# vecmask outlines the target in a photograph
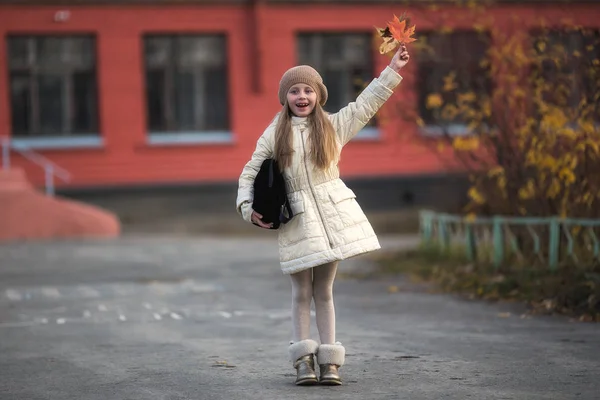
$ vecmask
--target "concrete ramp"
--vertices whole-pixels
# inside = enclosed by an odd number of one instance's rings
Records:
[[[29,182],[24,171],[18,168],[13,168],[6,170],[0,170],[0,241],[19,240],[82,238],[107,238],[119,236],[121,229],[120,222],[115,214],[97,207],[83,203],[58,197],[50,197],[36,190]]]

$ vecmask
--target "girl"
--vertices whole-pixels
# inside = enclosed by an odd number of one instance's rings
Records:
[[[388,66],[365,89],[356,100],[334,114],[327,115],[322,108],[327,101],[328,91],[317,71],[306,65],[294,67],[284,73],[279,86],[279,100],[283,108],[258,140],[255,151],[241,173],[236,204],[237,210],[247,222],[253,222],[264,228],[271,226],[261,221],[262,216],[252,210],[253,183],[263,161],[268,158],[276,158],[285,178],[289,201],[294,215],[291,221],[279,228],[278,238],[281,270],[291,276],[292,294],[292,316],[293,338],[288,349],[289,355],[297,372],[296,385],[322,384],[338,385],[342,383],[338,370],[345,362],[345,348],[335,338],[335,313],[332,293],[338,262],[353,256],[380,249],[380,244],[369,222],[355,198],[355,194],[340,180],[338,165],[341,149],[368,123],[403,79],[398,73],[408,62],[409,56],[405,46],[401,45]],[[313,298],[315,303],[316,321],[321,344],[309,338],[310,307]],[[319,380],[315,373],[313,356],[316,356],[320,371]]]

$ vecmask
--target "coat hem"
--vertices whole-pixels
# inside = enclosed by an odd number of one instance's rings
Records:
[[[280,263],[282,272],[287,275],[293,274],[308,269],[336,261],[342,261],[360,255],[382,249],[376,236],[370,237],[346,244],[340,247],[313,254],[312,255]]]

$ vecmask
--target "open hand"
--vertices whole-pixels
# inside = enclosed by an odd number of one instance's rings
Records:
[[[263,216],[257,212],[253,211],[251,217],[251,221],[257,225],[263,228],[268,229],[272,228],[273,224],[272,223],[268,223],[268,224],[262,221]]]
[[[398,73],[408,62],[410,57],[405,44],[400,44],[397,51],[393,57],[390,63],[390,67]]]

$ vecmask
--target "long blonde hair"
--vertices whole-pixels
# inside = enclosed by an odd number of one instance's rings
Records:
[[[317,103],[312,113],[308,115],[308,123],[310,131],[309,141],[309,154],[314,165],[319,169],[324,170],[330,166],[339,156],[337,139],[335,130],[327,115],[320,104]],[[293,138],[291,121],[292,119],[292,114],[286,99],[282,110],[279,114],[279,118],[275,129],[275,158],[282,169],[289,167],[294,153],[293,146]]]

